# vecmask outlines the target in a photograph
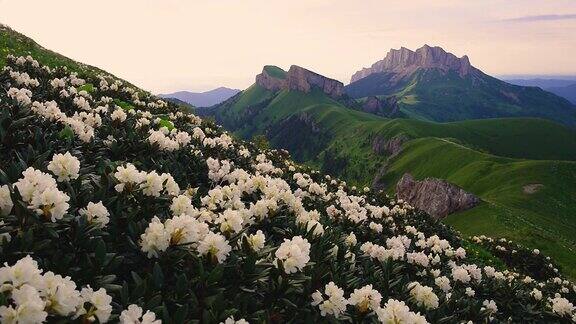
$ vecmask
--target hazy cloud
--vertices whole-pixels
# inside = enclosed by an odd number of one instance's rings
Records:
[[[523,22],[546,21],[569,20],[576,20],[576,14],[551,14],[547,15],[541,15],[523,16],[509,19],[505,19],[504,21],[513,22]]]

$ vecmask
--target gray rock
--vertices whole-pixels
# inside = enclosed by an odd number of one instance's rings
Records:
[[[411,205],[416,208],[424,211],[436,218],[441,218],[458,211],[466,210],[474,207],[482,201],[478,197],[465,191],[461,188],[442,179],[428,178],[418,181],[416,181],[409,173],[405,173],[397,184],[396,189],[396,194],[397,198],[405,200]]]
[[[343,83],[339,81],[332,79],[326,77],[298,66],[292,65],[286,74],[286,78],[277,78],[271,75],[264,69],[261,74],[257,75],[256,79],[256,83],[268,90],[275,91],[286,89],[294,90],[308,93],[314,88],[320,89],[322,91],[332,98],[337,99],[341,97],[343,93]]]
[[[276,78],[270,75],[266,70],[267,69],[263,69],[262,73],[257,75],[256,78],[256,84],[264,88],[272,91],[276,91],[280,90],[285,89],[289,86],[288,85],[287,79]]]
[[[410,50],[404,47],[397,50],[392,48],[387,54],[385,58],[375,63],[370,68],[365,68],[353,74],[351,78],[351,83],[359,80],[373,73],[390,72],[397,74],[396,78],[400,78],[404,76],[409,75],[421,68],[429,69],[430,68],[436,68],[446,71],[452,70],[458,72],[461,77],[469,74],[475,70],[471,65],[469,59],[466,55],[460,58],[452,54],[447,52],[440,47],[433,47],[425,45],[415,51]]]
[[[387,153],[391,157],[396,156],[402,149],[402,145],[409,139],[403,135],[399,135],[391,138],[390,140],[380,136],[376,136],[372,141],[372,149],[374,153],[379,154]]]

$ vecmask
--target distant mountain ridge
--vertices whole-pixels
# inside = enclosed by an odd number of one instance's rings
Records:
[[[525,86],[534,86],[555,94],[568,100],[574,104],[576,104],[576,77],[569,79],[555,79],[543,78],[521,79],[505,79],[505,81],[513,84]]]
[[[556,87],[545,89],[548,91],[557,95],[565,98],[571,102],[576,105],[576,83],[563,87]]]
[[[393,97],[399,108],[395,116],[439,122],[508,117],[534,117],[548,119],[576,128],[576,107],[564,98],[538,88],[514,85],[488,75],[471,65],[469,58],[465,56],[459,58],[441,48],[426,45],[414,51],[404,48],[390,51],[383,60],[378,61],[369,68],[362,69],[354,74],[350,80],[354,81],[345,87],[344,92],[359,101],[365,101],[368,97],[387,98]]]
[[[209,91],[201,92],[180,91],[172,93],[158,95],[163,98],[174,98],[180,100],[196,107],[209,107],[220,103],[226,100],[240,92],[240,90],[236,89],[232,89],[224,87],[220,87]]]

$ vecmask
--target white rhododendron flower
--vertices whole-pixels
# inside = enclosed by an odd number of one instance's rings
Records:
[[[373,311],[379,309],[382,298],[381,294],[377,290],[373,289],[371,284],[363,287],[359,289],[355,289],[348,299],[348,303],[357,307],[360,312]]]
[[[181,195],[177,196],[172,199],[172,203],[170,207],[170,211],[171,210],[173,215],[190,214],[188,215],[192,214],[194,208],[192,205],[191,200],[188,196],[184,195]]]
[[[110,215],[107,209],[101,201],[97,203],[89,202],[86,208],[79,210],[79,214],[86,217],[89,222],[98,225],[98,227],[102,227],[106,226],[109,222],[110,218],[109,217]]]
[[[373,222],[370,222],[369,227],[372,230],[377,233],[381,233],[383,230],[383,226],[384,225]]]
[[[200,221],[190,215],[182,214],[183,215],[176,216],[165,221],[165,231],[170,235],[170,245],[187,245],[191,248],[196,247],[199,242],[204,239],[206,235],[210,232],[209,227],[206,223]]]
[[[127,119],[127,115],[122,108],[117,108],[111,113],[110,118],[114,121],[123,122]]]
[[[224,321],[219,324],[249,324],[249,322],[244,319],[235,320],[233,316],[229,317]]]
[[[31,102],[32,92],[29,90],[24,88],[20,89],[16,88],[10,88],[7,93],[9,97],[15,100],[20,104],[24,106],[27,106],[31,104]]]
[[[307,239],[304,239],[300,236],[294,236],[291,240],[285,239],[275,253],[276,258],[275,262],[282,261],[282,266],[287,274],[294,273],[303,269],[309,261],[310,259],[309,255],[311,246]]]
[[[0,323],[42,323],[50,315],[55,315],[75,318],[80,316],[93,321],[95,315],[103,323],[107,321],[111,313],[112,309],[110,305],[111,299],[102,288],[95,293],[88,287],[79,292],[75,283],[68,277],[63,277],[52,272],[47,272],[43,274],[37,263],[29,255],[17,261],[12,267],[7,264],[0,268],[0,288],[8,302],[8,306],[0,306]],[[82,307],[87,302],[92,304],[88,311]]]
[[[530,294],[535,300],[541,300],[543,295],[541,291],[536,288],[534,288]]]
[[[313,220],[311,220],[306,223],[306,227],[307,231],[312,231],[313,229],[313,235],[318,236],[319,236],[323,235],[325,231],[323,226],[319,221]]]
[[[251,234],[247,237],[248,243],[249,243],[251,248],[256,252],[260,251],[264,246],[265,244],[265,236],[261,230],[258,230],[255,234]]]
[[[67,211],[69,207],[68,200],[69,202],[70,197],[57,189],[57,188],[52,187],[48,188],[41,193],[34,196],[30,206],[31,209],[35,210],[38,215],[44,215],[47,219],[48,217],[54,222],[57,220],[62,219],[64,215]]]
[[[80,293],[77,289],[76,284],[68,277],[63,277],[50,272],[48,272],[43,275],[43,280],[44,284],[42,288],[42,295],[44,295],[46,299],[48,308],[60,315],[67,316],[75,312],[78,307],[83,301]]]
[[[39,194],[49,188],[53,188],[57,187],[56,181],[48,174],[35,169],[30,167],[22,173],[23,177],[16,182],[15,186],[18,190],[24,201],[30,203],[35,195],[41,195]]]
[[[327,298],[325,299],[320,291],[317,291],[311,295],[313,300],[312,305],[314,306],[318,306],[321,313],[321,316],[332,315],[337,318],[343,313],[345,312],[348,302],[344,296],[344,291],[340,288],[333,283],[335,282],[330,282],[325,286],[324,293]]]
[[[454,281],[458,281],[463,283],[467,283],[471,280],[471,276],[470,275],[466,269],[462,267],[457,267],[452,270],[452,276]]]
[[[382,308],[377,309],[376,313],[380,322],[384,324],[424,324],[429,322],[423,316],[418,313],[411,312],[409,308],[403,301],[399,301],[394,299],[389,299]]]
[[[100,290],[95,291],[89,286],[81,290],[81,295],[85,303],[89,303],[88,309],[81,310],[80,314],[85,315],[88,320],[93,321],[96,319],[102,323],[107,322],[112,312],[112,307],[111,305],[112,299],[103,288],[98,289]]]
[[[117,171],[114,176],[120,183],[114,187],[119,192],[123,192],[123,191],[127,185],[130,188],[134,188],[144,180],[146,173],[138,171],[134,165],[130,163],[127,163],[126,166],[118,166]]]
[[[55,78],[51,80],[50,83],[51,86],[56,89],[59,88],[64,88],[66,86],[65,81],[64,79]]]
[[[352,231],[345,239],[345,244],[349,246],[355,246],[357,244],[357,240],[356,236]]]
[[[225,233],[231,232],[232,233],[237,233],[241,231],[243,227],[244,220],[241,214],[237,211],[228,209],[218,216],[218,217],[215,221],[216,224],[220,224],[220,232]]]
[[[570,301],[565,298],[561,297],[556,297],[550,299],[552,311],[557,314],[561,316],[573,315],[572,314],[576,309],[575,307]]]
[[[13,202],[11,198],[10,191],[10,189],[8,185],[4,185],[0,186],[0,215],[6,216],[7,215],[12,211],[13,206]]]
[[[0,291],[10,290],[12,287],[17,288],[25,284],[28,284],[34,286],[40,286],[42,281],[41,271],[38,267],[38,263],[28,255],[17,261],[13,266],[9,266],[6,264],[0,269]]]
[[[128,308],[121,313],[119,320],[121,324],[161,324],[162,322],[161,320],[157,320],[154,312],[148,311],[143,314],[142,308],[137,305],[132,304],[128,306]]]
[[[443,276],[435,278],[435,283],[440,289],[446,293],[450,291],[452,289],[451,287],[450,280],[449,278],[445,276]]]
[[[417,304],[424,307],[428,309],[433,309],[438,308],[439,304],[439,299],[431,287],[424,286],[417,282],[413,282],[408,285],[408,287],[410,290],[410,294],[415,300]]]
[[[223,263],[228,256],[231,250],[231,247],[226,239],[223,235],[216,233],[209,232],[204,238],[198,245],[198,252],[203,255],[210,255],[217,260],[218,263]]]
[[[170,233],[167,232],[164,225],[159,218],[155,216],[150,223],[143,234],[141,236],[141,248],[143,252],[146,252],[149,258],[158,257],[159,252],[166,251],[170,243]]]
[[[488,311],[491,315],[497,313],[498,309],[496,303],[492,300],[484,300],[482,305],[483,305],[482,309],[484,309]]]
[[[25,202],[29,204],[28,208],[34,210],[38,215],[42,215],[46,218],[54,222],[59,219],[62,219],[69,207],[69,196],[58,190],[55,180],[50,175],[34,169],[30,167],[22,173],[23,177],[16,182],[15,185]]]
[[[3,323],[43,323],[46,319],[48,315],[44,310],[45,304],[40,295],[37,289],[27,284],[25,284],[11,291],[11,298],[14,302],[15,306],[0,306],[0,318]]]
[[[58,181],[68,181],[72,179],[77,179],[79,176],[80,164],[79,160],[68,152],[64,154],[55,154],[52,159],[47,168],[56,176]]]

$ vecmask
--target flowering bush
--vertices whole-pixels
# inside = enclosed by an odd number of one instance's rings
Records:
[[[235,140],[216,125],[103,75],[85,79],[62,68],[50,69],[39,65],[33,58],[7,58],[10,63],[0,74],[0,195],[0,321],[10,323],[66,321],[88,322],[163,323],[358,322],[405,323],[449,322],[569,322],[575,320],[576,287],[554,271],[543,274],[503,255],[507,269],[498,269],[467,252],[463,245],[479,244],[488,248],[483,239],[467,243],[449,228],[403,202],[393,200],[381,193],[347,187],[344,182],[291,162],[287,152],[262,148]],[[536,260],[542,256],[531,252],[523,257]]]

